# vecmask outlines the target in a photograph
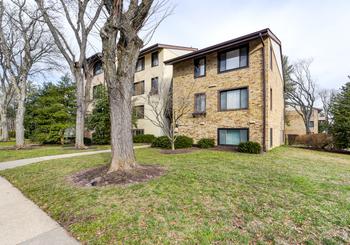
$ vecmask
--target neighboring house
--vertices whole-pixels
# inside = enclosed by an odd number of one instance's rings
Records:
[[[301,116],[294,108],[288,107],[286,109],[286,122],[285,133],[288,137],[290,135],[294,136],[301,135],[305,135],[306,133],[306,128],[303,120]],[[312,113],[309,127],[312,134],[317,134],[318,132],[319,118],[319,114],[321,111],[320,109],[314,108]]]
[[[147,97],[150,92],[156,100],[162,101],[161,96],[167,96],[169,93],[158,93],[160,89],[169,90],[171,84],[173,73],[172,65],[167,65],[163,63],[166,60],[170,59],[198,50],[193,48],[162,44],[156,44],[140,51],[139,59],[137,64],[134,82],[134,93],[133,100],[134,108],[137,118],[137,128],[133,129],[133,135],[144,134],[152,134],[156,136],[162,136],[163,134],[162,129],[153,125],[151,121],[146,118],[152,118],[153,114],[147,102]],[[101,59],[101,55],[97,54],[90,58],[89,58],[93,73],[91,96],[93,97],[97,94],[99,89],[104,83],[104,79]],[[91,112],[93,108],[93,102],[88,107],[88,112]]]
[[[265,151],[284,144],[284,101],[283,97],[284,83],[282,76],[282,65],[281,42],[269,29],[259,31],[187,54],[164,62],[173,66],[173,75],[174,111],[178,112],[180,104],[183,104],[183,95],[190,92],[190,98],[188,102],[191,112],[186,114],[178,125],[178,134],[190,136],[196,141],[202,138],[213,138],[219,146],[235,146],[242,142],[251,141],[260,143]]]

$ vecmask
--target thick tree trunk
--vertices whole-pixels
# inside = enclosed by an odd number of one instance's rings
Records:
[[[136,63],[139,55],[139,51],[142,45],[142,41],[136,36],[133,38],[126,38],[122,33],[118,41],[118,47],[116,47],[116,43],[117,31],[111,23],[112,19],[108,19],[101,31],[101,35],[103,46],[103,61],[104,75],[108,90],[110,108],[112,157],[109,172],[112,172],[122,170],[127,170],[137,166],[133,149],[132,130],[132,101],[131,101]],[[116,66],[116,56],[118,59],[118,70]],[[118,51],[118,55],[116,55],[116,50]]]
[[[0,106],[1,107],[0,109],[1,125],[1,134],[0,141],[8,141],[9,139],[8,128],[8,124],[7,113],[6,108],[5,108],[2,106]]]
[[[21,91],[21,93],[17,98],[17,106],[15,123],[16,139],[16,148],[24,148],[25,146],[24,129],[24,125],[25,105],[25,92]]]
[[[84,80],[84,74],[82,73],[82,69],[79,67],[74,67],[73,71],[72,72],[74,75],[75,80],[77,88],[76,89],[77,108],[76,115],[76,125],[75,136],[76,134],[75,141],[75,147],[78,149],[82,149],[86,148],[84,144],[85,121],[85,100],[84,95],[85,97]]]

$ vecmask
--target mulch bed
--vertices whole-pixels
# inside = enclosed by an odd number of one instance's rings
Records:
[[[160,150],[161,155],[162,154],[183,154],[193,152],[201,149],[193,147],[191,148],[180,149],[170,150],[172,149],[162,150],[164,149]]]
[[[166,169],[162,167],[153,165],[139,165],[135,168],[127,171],[120,171],[108,173],[109,165],[104,165],[96,168],[84,170],[73,175],[69,178],[71,182],[78,186],[83,187],[90,187],[95,186],[97,187],[115,185],[125,185],[138,183],[145,182],[150,180],[161,176],[165,174]]]

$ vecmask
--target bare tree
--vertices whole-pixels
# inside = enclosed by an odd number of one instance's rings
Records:
[[[55,43],[66,61],[70,69],[77,86],[77,90],[76,94],[77,100],[76,127],[76,139],[75,144],[77,149],[85,148],[84,143],[85,120],[86,108],[90,92],[91,78],[89,75],[88,63],[86,57],[87,50],[89,43],[88,39],[98,20],[102,11],[103,5],[100,1],[88,0],[61,0],[57,1],[51,0],[35,0],[54,39]],[[70,31],[61,24],[64,23],[70,28]],[[70,37],[69,33],[73,34]]]
[[[310,66],[313,60],[300,60],[293,65],[294,68],[290,78],[290,88],[285,91],[286,99],[286,104],[291,107],[295,109],[298,114],[302,117],[306,129],[306,133],[310,135],[310,122],[313,111],[315,100],[316,102],[316,84],[311,75]]]
[[[321,101],[322,105],[323,112],[322,112],[325,118],[325,123],[324,127],[327,131],[328,130],[331,122],[331,111],[330,109],[332,101],[336,94],[336,90],[332,89],[321,89],[320,91],[319,89],[318,95]]]
[[[14,89],[16,108],[16,118],[15,122],[16,138],[16,148],[24,148],[24,124],[25,104],[28,78],[40,74],[48,69],[53,65],[56,64],[55,47],[48,32],[40,20],[41,16],[39,12],[27,3],[26,0],[10,0],[6,2],[6,9],[2,0],[0,0],[0,50],[4,58],[5,69],[8,73],[7,77]]]
[[[109,101],[110,105],[111,129],[112,158],[109,172],[130,169],[137,166],[133,149],[132,132],[132,103],[131,103],[133,83],[135,70],[140,50],[144,46],[144,42],[140,36],[143,29],[146,32],[144,36],[148,38],[153,34],[158,24],[164,17],[160,21],[156,21],[150,26],[146,27],[146,23],[151,23],[151,17],[168,1],[140,0],[104,0],[103,2],[108,14],[107,19],[100,33],[102,40],[104,78],[108,88]],[[115,63],[117,58],[117,67]],[[166,16],[168,12],[163,15]]]
[[[175,151],[175,142],[178,136],[177,131],[177,127],[181,122],[182,118],[192,112],[193,108],[191,105],[193,101],[194,82],[191,88],[176,96],[176,105],[174,105],[174,97],[173,93],[172,86],[168,87],[165,83],[158,89],[158,93],[154,93],[154,91],[150,91],[147,96],[146,102],[147,104],[147,108],[149,108],[145,114],[145,119],[149,120],[154,126],[161,128],[164,135],[168,137],[168,138],[171,143],[171,149]]]
[[[0,141],[8,141],[9,139],[8,126],[8,119],[7,115],[8,107],[12,99],[14,90],[12,85],[9,81],[7,76],[6,67],[4,60],[3,54],[1,52],[0,54],[0,64],[1,68],[0,79],[0,110],[1,130]]]

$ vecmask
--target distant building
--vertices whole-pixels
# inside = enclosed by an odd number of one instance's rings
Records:
[[[285,131],[286,135],[302,135],[306,134],[306,128],[304,122],[302,118],[297,112],[294,108],[287,107],[286,110],[286,124]],[[312,113],[309,127],[312,134],[317,134],[318,132],[319,118],[319,114],[321,111],[320,109],[314,108]]]

